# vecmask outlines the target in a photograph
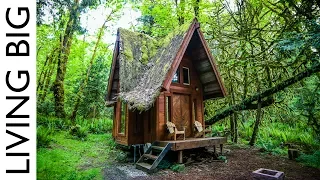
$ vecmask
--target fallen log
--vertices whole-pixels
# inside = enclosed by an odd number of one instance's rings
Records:
[[[206,125],[211,125],[232,114],[237,111],[243,110],[252,109],[252,103],[260,98],[264,98],[272,95],[299,81],[305,78],[310,76],[315,73],[320,72],[320,64],[319,62],[315,62],[312,66],[308,68],[304,71],[290,78],[271,88],[269,88],[263,91],[252,96],[247,98],[238,104],[236,104],[227,108],[221,112],[215,115],[211,118],[207,120],[206,121]]]

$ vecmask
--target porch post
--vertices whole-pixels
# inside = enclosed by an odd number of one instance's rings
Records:
[[[223,144],[220,144],[220,151],[222,155],[223,153]]]
[[[179,151],[178,152],[178,163],[181,164],[183,163],[183,151],[181,150]]]

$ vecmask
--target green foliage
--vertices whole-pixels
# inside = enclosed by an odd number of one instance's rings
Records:
[[[300,155],[296,160],[299,162],[301,162],[307,165],[308,166],[318,168],[320,168],[320,151],[318,151],[320,150],[316,151],[312,154],[311,155],[305,154]]]
[[[287,151],[285,144],[292,144],[298,146],[302,150],[308,152],[313,152],[320,148],[320,144],[319,140],[315,139],[313,135],[313,130],[306,124],[302,121],[299,123],[295,123],[292,127],[288,124],[281,122],[265,122],[261,125],[258,136],[256,144],[263,152],[275,154],[286,155]],[[248,119],[244,124],[239,126],[239,133],[240,143],[248,143],[251,137],[253,129],[252,126],[254,119]],[[218,136],[220,132],[226,129],[227,125],[223,123],[219,123],[212,126],[212,131],[215,136]]]
[[[301,119],[305,120],[308,125],[312,128],[314,132],[317,137],[320,137],[320,76],[313,76],[308,79],[308,81],[305,81],[305,86],[300,88],[297,88],[296,91],[297,95],[294,99],[292,103],[292,108],[296,109],[296,114],[297,114],[303,117]]]
[[[169,169],[171,167],[172,163],[170,161],[163,159],[164,160],[160,161],[159,165],[156,167],[159,169]]]
[[[37,129],[37,148],[44,148],[49,147],[50,143],[53,141],[52,137],[52,133],[53,133],[52,129],[48,129],[43,127],[44,126],[38,126]]]
[[[69,134],[76,138],[78,138],[82,140],[85,140],[86,139],[88,135],[88,131],[86,127],[83,127],[78,124],[74,125],[76,126],[71,126],[69,132]]]
[[[78,118],[76,121],[76,123],[81,125],[82,127],[86,127],[90,133],[97,134],[110,133],[112,132],[113,124],[112,120],[108,119],[84,119]]]
[[[85,88],[83,93],[84,95],[80,104],[78,113],[84,117],[85,118],[91,118],[104,117],[106,116],[110,118],[112,114],[113,113],[112,108],[106,108],[105,105],[105,95],[107,86],[107,82],[109,71],[109,65],[104,57],[101,56],[97,58],[95,62],[92,66],[90,72],[91,72],[89,76],[87,85]],[[78,91],[74,91],[75,95]],[[80,78],[79,81],[81,81]]]
[[[111,134],[101,134],[97,135],[89,134],[86,141],[81,141],[78,139],[70,139],[67,131],[60,131],[51,135],[54,140],[50,149],[42,148],[38,148],[37,153],[37,179],[46,179],[50,180],[57,179],[102,179],[102,174],[101,172],[107,162],[111,160],[113,156],[116,152],[115,147],[110,145],[113,140]]]
[[[71,122],[68,120],[63,119],[54,117],[49,117],[41,115],[38,115],[37,118],[37,126],[42,126],[48,129],[50,129],[54,131],[64,130],[68,130],[71,125]]]
[[[115,159],[115,160],[122,163],[127,162],[127,154],[124,152],[120,151],[116,154]]]
[[[223,162],[227,163],[227,157],[225,156],[218,156],[218,160],[225,161]]]
[[[89,119],[77,118],[76,121],[77,126],[72,126],[72,124],[70,120],[53,117],[47,117],[42,115],[38,115],[37,118],[37,125],[45,127],[46,129],[50,129],[52,131],[62,131],[62,130],[66,131],[70,130],[70,133],[76,137],[81,138],[85,138],[85,134],[87,133],[98,134],[111,133],[112,131],[113,125],[113,121],[109,119]]]
[[[183,164],[175,164],[171,166],[170,169],[175,172],[181,172],[185,170],[185,165]]]

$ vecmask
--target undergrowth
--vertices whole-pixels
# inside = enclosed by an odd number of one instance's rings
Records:
[[[71,135],[75,137],[80,139],[85,140],[86,137],[88,133],[94,134],[98,134],[111,133],[113,127],[112,120],[108,119],[89,119],[77,118],[74,125],[69,119],[64,119],[53,117],[48,117],[40,115],[38,115],[37,118],[37,127],[41,126],[53,132],[56,131],[69,131]]]
[[[315,151],[313,154],[304,154],[304,153],[297,158],[296,160],[299,162],[301,162],[307,165],[308,166],[318,168],[320,168],[320,150]]]
[[[76,119],[75,126],[70,120],[38,115],[37,120],[37,179],[44,179],[49,180],[58,179],[77,180],[102,179],[102,170],[109,161],[115,160],[117,154],[116,145],[112,137],[112,120],[108,119],[84,119],[80,118]]]
[[[287,156],[288,152],[288,146],[293,145],[303,152],[298,160],[303,163],[309,166],[315,167],[319,167],[320,159],[320,143],[318,139],[313,135],[311,128],[302,124],[297,123],[292,125],[282,123],[278,122],[273,122],[266,125],[262,123],[259,127],[259,132],[257,138],[256,145],[261,151],[265,153],[269,153],[275,155]],[[253,124],[254,120],[249,120],[244,123],[239,124],[238,128],[238,132],[239,136],[238,143],[248,145],[252,134],[253,128]],[[218,135],[222,132],[228,129],[229,125],[224,123],[217,123],[212,126],[212,135]]]
[[[82,141],[78,139],[68,138],[70,134],[66,131],[59,131],[51,135],[51,138],[55,140],[51,143],[51,147],[47,148],[39,147],[37,151],[37,179],[44,179],[48,180],[61,179],[65,179],[76,180],[81,179],[85,180],[94,179],[102,179],[102,170],[107,162],[114,160],[115,154],[117,154],[117,150],[111,134],[88,134],[86,141]]]

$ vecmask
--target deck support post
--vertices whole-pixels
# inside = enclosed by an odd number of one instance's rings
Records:
[[[223,144],[220,144],[220,150],[222,156],[223,150]]]
[[[214,154],[216,154],[216,146],[214,145],[213,144]]]
[[[183,151],[181,150],[179,151],[178,152],[178,163],[181,164],[183,163]]]

